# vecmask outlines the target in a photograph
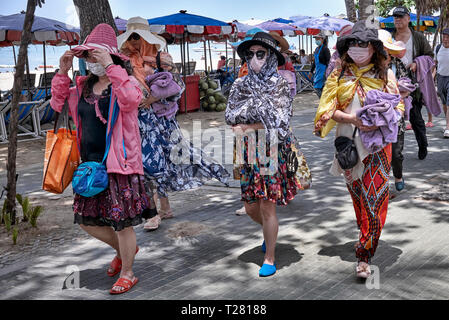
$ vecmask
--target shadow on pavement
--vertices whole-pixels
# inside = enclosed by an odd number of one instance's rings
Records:
[[[325,247],[318,252],[318,255],[332,257],[339,256],[341,260],[348,262],[356,262],[355,247],[358,241],[353,241],[340,245],[336,245]],[[380,271],[394,264],[399,258],[403,251],[397,248],[392,246],[388,243],[384,241],[380,240],[378,246],[376,250],[376,255],[372,259],[372,264],[377,266],[376,261],[379,263],[383,261],[382,256],[388,256],[387,263],[378,264]]]
[[[278,270],[291,265],[298,262],[302,259],[303,254],[298,252],[292,244],[288,244],[276,243],[276,265]],[[256,247],[241,254],[237,259],[246,263],[253,263],[257,265],[261,266],[263,262],[263,258],[264,254],[261,249],[261,245]]]

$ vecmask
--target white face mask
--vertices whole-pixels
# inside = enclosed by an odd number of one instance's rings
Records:
[[[254,55],[254,56],[250,61],[251,68],[255,73],[259,73],[264,65],[267,59],[267,55],[268,57],[267,53],[262,60],[261,58],[261,60],[256,57],[256,55]]]
[[[87,62],[88,69],[95,75],[100,77],[105,75],[106,73],[106,71],[104,67],[99,63],[93,63]]]

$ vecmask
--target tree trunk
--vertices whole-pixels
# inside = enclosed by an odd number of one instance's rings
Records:
[[[118,36],[118,31],[116,26],[114,20],[110,6],[108,0],[72,0],[77,10],[79,16],[81,33],[81,43],[85,39],[98,24],[102,23],[106,23],[112,26]]]
[[[357,21],[357,17],[355,4],[354,0],[345,0],[345,3],[347,15],[348,20],[355,23]]]
[[[11,112],[11,117],[9,123],[9,140],[7,166],[7,202],[6,207],[7,213],[10,213],[12,224],[15,224],[16,218],[16,167],[18,122],[18,105],[23,85],[24,68],[27,57],[27,53],[28,45],[31,40],[31,30],[34,20],[34,15],[36,4],[36,0],[28,0],[23,29],[21,36],[21,41],[17,63],[15,70],[13,89],[13,94]]]
[[[365,20],[370,16],[374,13],[368,10],[368,13],[367,11],[368,7],[374,4],[374,0],[359,0],[359,5],[358,20]]]

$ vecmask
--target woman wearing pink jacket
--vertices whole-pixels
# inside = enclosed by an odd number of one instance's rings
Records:
[[[117,101],[120,112],[113,128],[110,148],[106,161],[109,183],[106,190],[93,197],[84,197],[76,193],[73,206],[74,214],[74,222],[89,234],[111,246],[117,252],[106,274],[112,277],[120,272],[120,277],[109,292],[113,294],[125,293],[139,281],[134,275],[132,269],[134,258],[138,250],[133,226],[139,225],[145,218],[155,211],[151,198],[144,187],[141,144],[138,122],[138,107],[142,98],[142,94],[136,79],[130,76],[131,70],[127,65],[128,58],[117,51],[117,40],[112,27],[106,24],[99,24],[81,45],[65,53],[60,60],[60,69],[52,82],[52,98],[50,104],[57,112],[61,112],[66,100],[77,130],[77,140],[82,162],[92,161],[101,162],[106,148],[106,133],[111,124],[113,102]],[[85,59],[91,75],[85,77],[77,77],[75,87],[70,87],[70,79],[68,75],[74,56]]]

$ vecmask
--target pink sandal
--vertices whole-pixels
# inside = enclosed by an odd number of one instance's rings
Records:
[[[371,274],[371,272],[369,264],[365,263],[364,264],[366,265],[361,265],[361,263],[359,263],[356,268],[356,273],[358,278],[360,278],[367,279]]]

